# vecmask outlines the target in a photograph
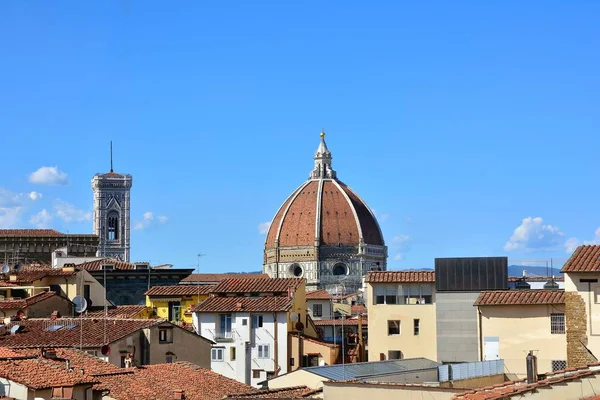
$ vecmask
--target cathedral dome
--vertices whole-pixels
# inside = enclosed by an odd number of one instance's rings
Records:
[[[315,167],[309,179],[291,194],[277,212],[269,228],[265,244],[266,249],[279,247],[302,246],[350,246],[373,245],[384,246],[384,241],[380,228],[374,215],[364,201],[349,187],[337,179],[335,171],[331,169],[331,155],[325,143],[324,134],[321,134],[321,141],[315,156]]]

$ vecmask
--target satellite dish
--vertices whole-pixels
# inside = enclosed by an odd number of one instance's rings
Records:
[[[80,314],[84,312],[87,308],[87,300],[82,296],[75,296],[72,300],[75,306],[75,311]]]
[[[21,266],[20,264],[15,264],[14,269],[16,271],[20,271],[22,267]]]
[[[5,319],[4,317],[3,323],[4,321],[4,325],[9,325],[11,321],[11,318],[10,317],[6,317]]]
[[[294,322],[298,321],[298,313],[291,313],[290,316],[291,321]]]
[[[2,265],[1,272],[4,274],[6,274],[10,272],[10,267],[7,265]]]
[[[108,345],[103,345],[101,348],[101,354],[105,356],[108,356],[110,353],[110,346]]]
[[[11,334],[15,334],[19,332],[22,328],[22,326],[18,325],[14,325],[10,330]]]

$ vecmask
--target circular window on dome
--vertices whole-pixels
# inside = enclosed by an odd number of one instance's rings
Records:
[[[336,264],[333,269],[333,275],[346,275],[347,273],[347,268],[345,264],[339,263],[340,264]]]
[[[289,273],[297,277],[301,277],[303,273],[303,268],[298,264],[292,264],[289,268]]]

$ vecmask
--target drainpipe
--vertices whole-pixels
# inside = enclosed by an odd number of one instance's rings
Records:
[[[479,329],[479,351],[480,355],[479,359],[484,362],[483,357],[483,346],[482,341],[483,343],[482,330],[482,315],[481,311],[479,307],[477,307],[478,315]]]
[[[277,317],[277,313],[275,312],[273,313],[274,319],[274,370],[275,370],[273,375],[278,376],[279,369],[278,356],[278,330]]]

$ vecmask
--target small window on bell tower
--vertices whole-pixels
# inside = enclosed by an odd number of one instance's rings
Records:
[[[107,241],[115,241],[119,239],[119,217],[117,212],[113,211],[108,214],[107,223]]]

